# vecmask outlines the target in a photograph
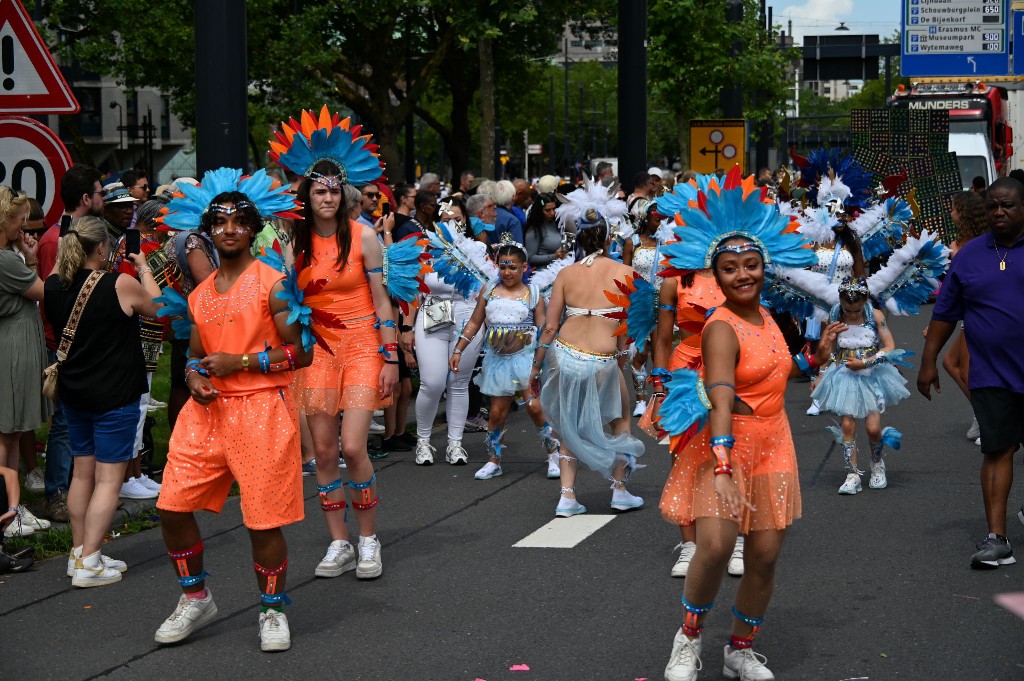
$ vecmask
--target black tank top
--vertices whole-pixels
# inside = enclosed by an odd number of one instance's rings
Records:
[[[121,308],[115,289],[119,273],[106,273],[101,278],[82,313],[69,355],[61,366],[58,379],[59,399],[74,409],[98,414],[122,407],[136,401],[148,390],[144,358],[140,338],[138,316],[127,316]],[[56,273],[47,278],[44,288],[44,310],[53,327],[58,343],[79,293],[92,270],[81,270],[76,274],[70,287],[65,289]]]

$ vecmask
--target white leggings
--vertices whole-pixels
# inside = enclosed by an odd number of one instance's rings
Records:
[[[428,334],[423,328],[422,314],[418,315],[415,328],[415,351],[419,369],[420,387],[416,402],[417,434],[419,438],[429,439],[441,396],[447,389],[446,414],[449,440],[462,440],[469,404],[468,388],[484,337],[484,330],[480,330],[462,353],[458,373],[451,373],[447,367],[465,324],[472,312],[472,307],[462,311],[455,305],[455,325]]]

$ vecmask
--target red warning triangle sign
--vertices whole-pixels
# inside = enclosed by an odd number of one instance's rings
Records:
[[[80,107],[72,91],[33,23],[27,11],[19,0],[0,0],[0,114],[68,114],[80,112]]]

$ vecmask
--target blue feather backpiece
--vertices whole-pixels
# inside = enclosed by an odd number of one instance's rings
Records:
[[[171,319],[171,325],[175,338],[179,340],[188,340],[191,336],[191,323],[188,317],[188,306],[186,298],[172,287],[164,287],[162,295],[153,300],[164,305],[156,313],[157,317],[163,319]]]
[[[689,369],[679,369],[671,372],[669,380],[665,382],[666,395],[658,413],[658,426],[673,436],[684,435],[684,441],[678,445],[678,449],[685,445],[685,441],[706,427],[711,408],[711,404],[699,373]]]
[[[897,315],[917,314],[919,305],[924,304],[939,287],[938,278],[945,272],[949,262],[949,250],[926,229],[919,238],[909,237],[904,245],[895,251],[884,266],[868,279],[868,288],[889,313]]]
[[[471,298],[489,279],[457,245],[457,239],[443,223],[437,223],[435,231],[427,233],[430,243],[428,248],[432,258],[431,263],[434,272],[446,283],[450,285],[465,298]]]

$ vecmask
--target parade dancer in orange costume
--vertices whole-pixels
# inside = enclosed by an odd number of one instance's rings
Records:
[[[158,506],[165,543],[183,590],[176,609],[154,635],[158,644],[179,642],[213,619],[217,612],[203,566],[203,544],[193,512],[200,510],[220,511],[234,481],[239,484],[243,521],[249,530],[255,571],[262,596],[259,622],[261,649],[276,652],[290,648],[290,631],[284,614],[287,549],[281,527],[304,518],[301,477],[296,464],[301,458],[297,413],[289,388],[295,370],[309,364],[313,355],[302,348],[300,324],[290,324],[287,303],[278,295],[285,290],[284,275],[252,257],[249,245],[267,217],[288,217],[295,201],[262,172],[242,180],[240,170],[221,169],[207,173],[200,187],[189,187],[168,205],[167,227],[199,229],[210,234],[220,257],[220,268],[197,286],[188,299],[188,318],[191,323],[191,343],[185,378],[191,397],[179,416],[171,439]]]
[[[318,336],[312,365],[297,376],[297,394],[311,431],[317,467],[317,484],[331,542],[315,573],[319,577],[335,577],[355,568],[358,579],[374,579],[383,573],[381,546],[376,534],[376,508],[379,502],[375,472],[366,448],[373,411],[389,404],[398,378],[397,327],[389,294],[403,301],[413,300],[418,287],[406,285],[421,275],[418,257],[424,252],[415,240],[405,240],[384,249],[374,230],[348,218],[351,206],[345,205],[343,184],[363,186],[381,178],[382,165],[369,138],[324,108],[317,117],[304,110],[300,121],[286,122],[271,145],[271,158],[302,177],[297,196],[304,203],[303,220],[295,223],[293,246],[301,282],[306,282],[305,303],[314,309],[314,330]],[[345,494],[337,465],[340,412],[345,412],[340,430],[341,450],[350,478],[351,502],[359,528],[358,556],[347,536]]]

